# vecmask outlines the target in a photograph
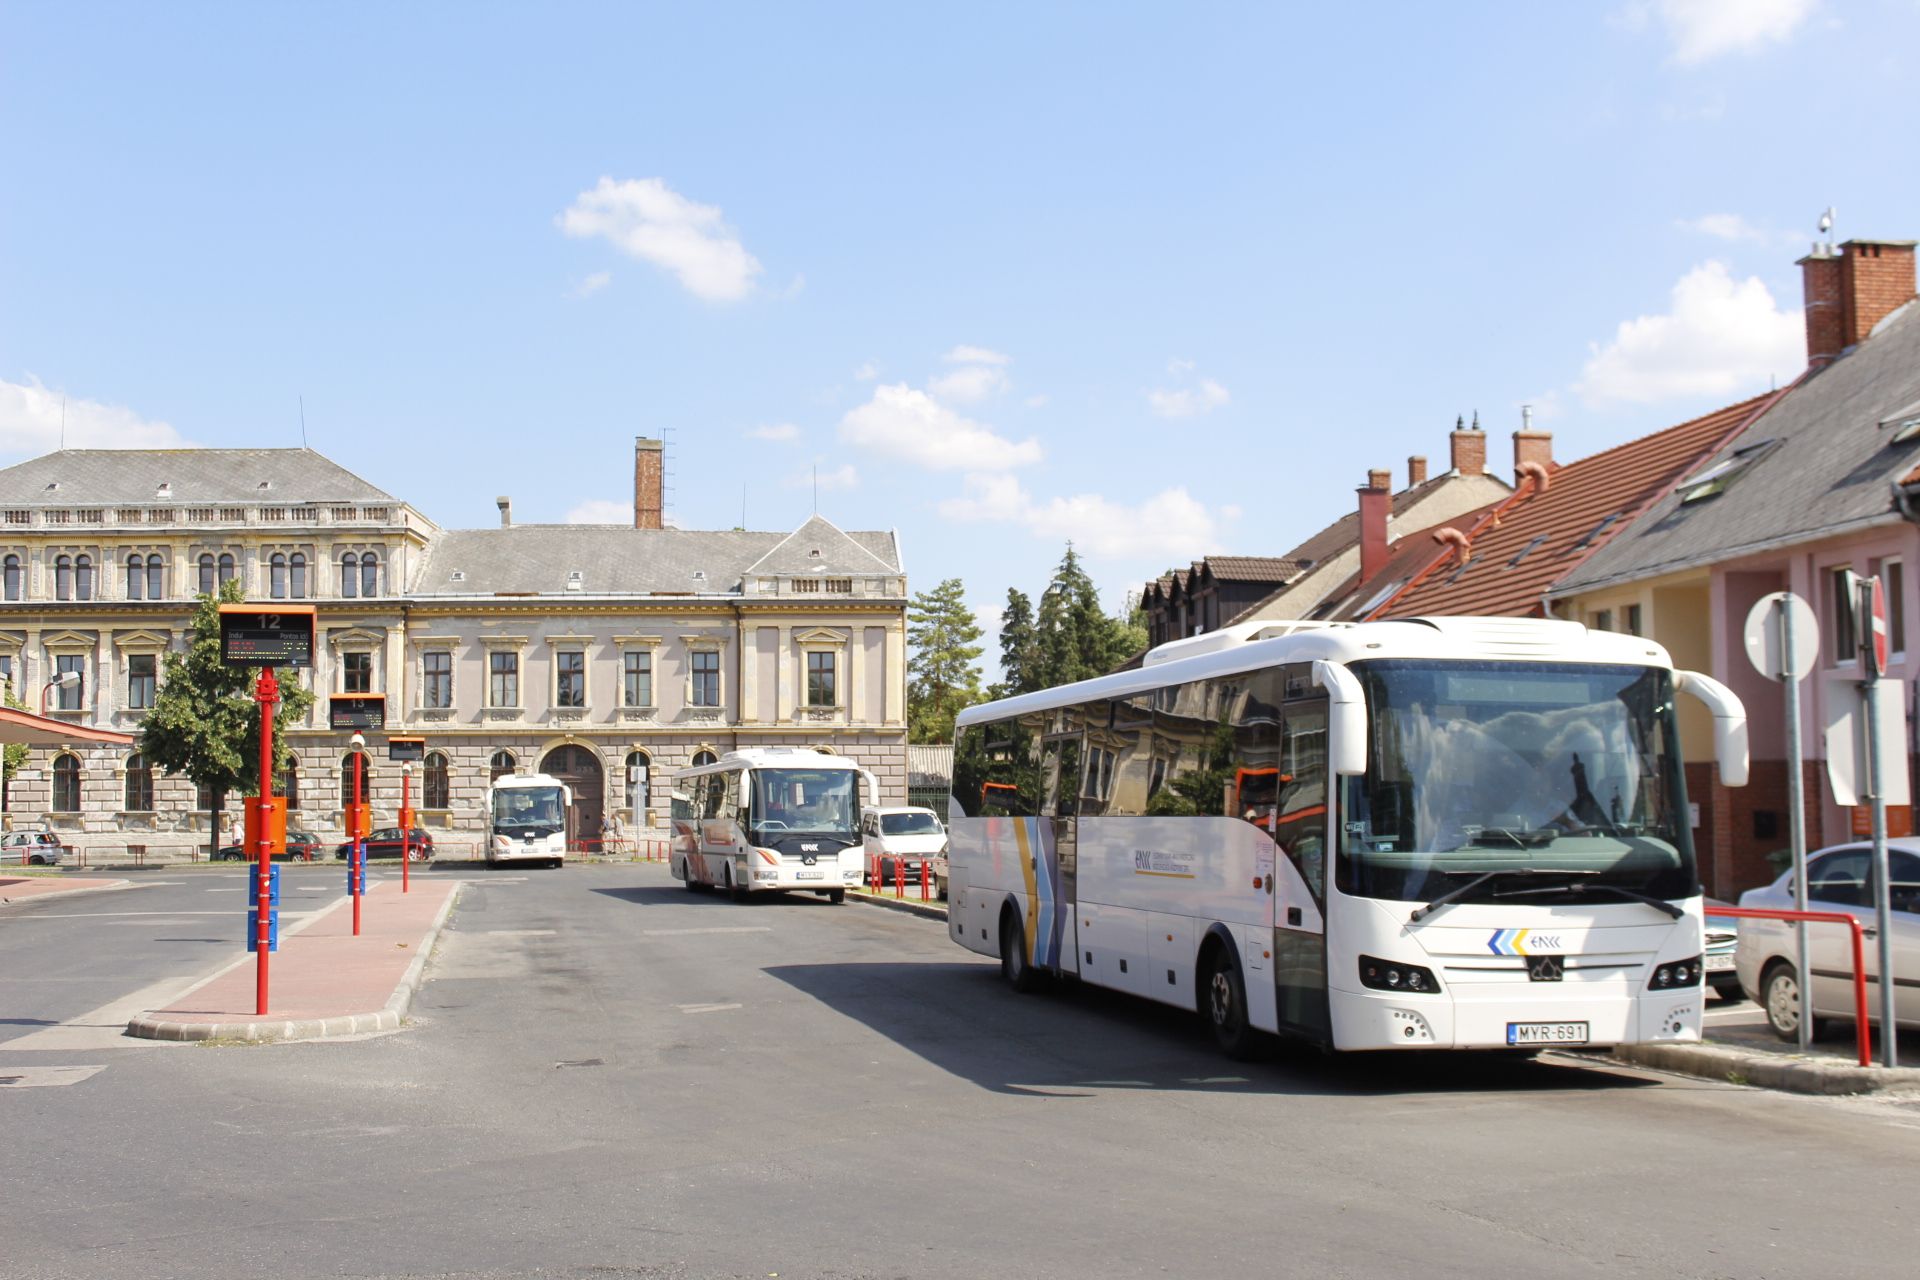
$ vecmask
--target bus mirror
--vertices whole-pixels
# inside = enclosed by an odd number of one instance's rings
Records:
[[[1713,716],[1715,754],[1721,782],[1728,786],[1744,786],[1748,780],[1749,760],[1747,727],[1744,706],[1740,698],[1723,684],[1701,673],[1689,671],[1676,671],[1675,688],[1694,697],[1706,705]]]
[[[1368,755],[1366,710],[1363,691],[1358,681],[1344,665],[1326,660],[1314,660],[1312,667],[1313,684],[1326,690],[1329,698],[1330,762],[1333,773],[1339,776],[1365,775]]]

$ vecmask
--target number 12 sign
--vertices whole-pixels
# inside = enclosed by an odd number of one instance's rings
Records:
[[[311,606],[288,605],[220,604],[219,611],[221,662],[228,667],[283,667],[306,668],[311,666],[315,637],[315,609]]]

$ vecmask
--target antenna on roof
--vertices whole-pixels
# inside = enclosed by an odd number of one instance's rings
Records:
[[[1822,214],[1818,221],[1818,230],[1825,239],[1824,248],[1825,253],[1830,256],[1833,250],[1831,233],[1835,218],[1835,207],[1829,206]]]
[[[307,429],[304,414],[304,400],[303,395],[297,396],[299,406],[300,424],[302,436],[302,445],[303,449],[309,448],[307,437]]]

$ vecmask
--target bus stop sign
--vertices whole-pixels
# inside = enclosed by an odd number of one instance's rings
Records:
[[[423,762],[425,753],[425,738],[418,736],[396,736],[388,737],[388,759],[394,762]]]
[[[332,695],[329,700],[329,721],[331,729],[338,731],[385,730],[385,696],[377,694]]]
[[[221,664],[231,667],[311,667],[315,633],[315,609],[311,606],[222,604],[218,606]]]

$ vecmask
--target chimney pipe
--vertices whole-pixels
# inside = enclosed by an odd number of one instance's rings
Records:
[[[1513,433],[1513,457],[1516,485],[1520,483],[1520,472],[1529,463],[1536,463],[1545,471],[1550,471],[1552,466],[1551,442],[1553,437],[1550,432],[1534,430],[1532,424],[1532,409],[1530,405],[1522,405],[1522,429]]]
[[[1469,430],[1457,424],[1450,437],[1451,455],[1451,464],[1453,471],[1463,476],[1477,476],[1485,473],[1486,455],[1486,437],[1478,428],[1476,413],[1475,426]]]
[[[1865,339],[1882,319],[1916,295],[1915,241],[1849,240],[1834,250],[1821,244],[1797,263],[1802,267],[1806,335],[1809,365],[1815,368],[1830,361]]]
[[[1371,580],[1386,564],[1388,557],[1388,520],[1391,503],[1390,472],[1374,471],[1369,473],[1369,484],[1357,489],[1360,556],[1360,577],[1363,585]]]
[[[635,441],[634,486],[634,527],[642,529],[663,529],[664,447],[661,439],[637,437]]]
[[[1417,487],[1426,481],[1428,473],[1426,457],[1417,455],[1408,457],[1409,487]]]
[[[506,528],[512,525],[511,500],[509,496],[498,496],[496,502],[500,516],[501,527]]]

